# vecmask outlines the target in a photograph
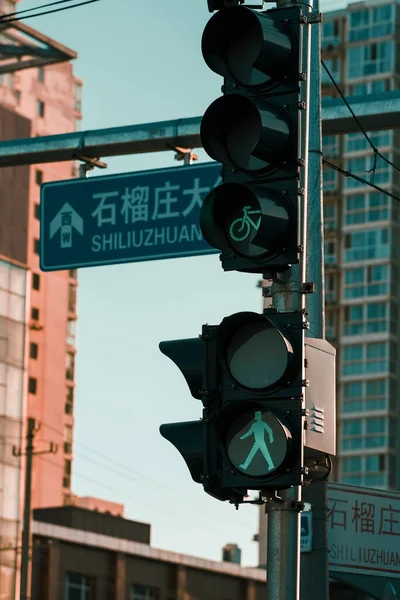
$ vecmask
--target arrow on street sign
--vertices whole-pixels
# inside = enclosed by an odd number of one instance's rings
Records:
[[[72,228],[75,228],[83,236],[83,220],[77,212],[71,207],[69,203],[65,203],[50,224],[50,238],[52,238],[58,230],[61,230],[60,237],[61,235],[61,248],[72,248]]]

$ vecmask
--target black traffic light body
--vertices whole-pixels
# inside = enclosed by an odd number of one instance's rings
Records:
[[[216,332],[219,377],[220,409],[215,415],[217,436],[221,453],[221,469],[220,478],[222,488],[257,489],[281,489],[300,484],[302,480],[304,423],[303,366],[304,316],[300,313],[280,313],[268,308],[263,315],[248,312],[235,314],[223,320]]]
[[[248,312],[236,314],[226,318],[217,326],[204,325],[199,339],[161,342],[161,351],[175,362],[185,377],[193,396],[202,400],[203,408],[202,420],[160,426],[161,434],[174,445],[185,459],[194,481],[202,483],[205,491],[216,498],[241,503],[249,490],[277,490],[300,484],[302,480],[304,414],[303,381],[303,342],[304,320],[302,313],[279,313],[271,309],[262,315]],[[198,389],[201,374],[202,389]]]
[[[208,332],[209,326],[204,326],[202,337],[160,342],[160,350],[177,365],[184,376],[193,397],[202,400],[203,408],[202,418],[196,421],[192,421],[164,424],[160,426],[160,434],[173,444],[181,454],[187,465],[193,480],[198,483],[202,483],[206,492],[221,501],[225,500],[240,501],[240,496],[231,489],[222,489],[219,474],[220,455],[215,427],[215,421],[208,416],[218,409],[219,398],[216,385],[212,384],[210,391],[206,383],[214,381],[217,373],[215,360],[216,354],[215,342],[210,339]]]
[[[301,112],[304,108],[301,98],[301,35],[302,17],[300,8],[294,7],[257,12],[241,5],[222,9],[211,18],[204,31],[202,43],[203,56],[209,67],[224,78],[223,96],[212,103],[204,115],[201,126],[201,139],[206,152],[213,158],[223,164],[223,184],[211,192],[204,202],[200,219],[203,235],[212,246],[222,250],[221,258],[223,269],[262,273],[283,269],[299,260],[300,245],[299,228],[299,204],[302,194],[300,182],[303,165],[301,154]]]

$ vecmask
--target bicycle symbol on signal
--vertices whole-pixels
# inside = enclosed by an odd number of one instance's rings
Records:
[[[243,216],[244,217],[240,217],[232,222],[229,231],[230,236],[233,240],[238,242],[243,241],[250,235],[252,227],[256,232],[260,226],[261,220],[261,215],[256,222],[249,215],[261,214],[261,210],[250,210],[251,206],[245,206],[242,208]]]

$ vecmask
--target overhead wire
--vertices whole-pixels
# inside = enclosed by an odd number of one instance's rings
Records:
[[[181,492],[174,488],[136,471],[131,467],[104,454],[84,443],[74,440],[74,444],[86,449],[88,452],[96,455],[103,460],[109,461],[112,465],[106,465],[102,462],[97,461],[93,458],[85,455],[79,452],[80,458],[93,463],[102,468],[108,473],[112,473],[120,477],[126,478],[142,486],[168,490],[176,496],[175,500],[190,502],[192,508],[194,503],[206,506],[208,505],[199,498],[195,498]],[[43,427],[52,430],[62,436],[63,432],[48,424],[42,422]],[[245,527],[252,526],[244,521],[235,519],[235,523]],[[84,473],[78,474],[74,469],[73,474],[81,477],[85,477]],[[120,469],[120,473],[116,470],[110,466],[114,465]],[[121,472],[122,469],[125,473]],[[47,460],[45,462],[51,462]]]
[[[83,6],[89,4],[101,1],[99,0],[84,0],[83,2],[79,2],[78,4],[66,6],[34,14],[22,16],[14,16],[26,11],[18,11],[15,13],[10,13],[11,18],[7,15],[0,16],[0,25],[3,23],[8,23],[27,19],[46,15]],[[59,2],[68,1],[66,0],[59,0]],[[36,10],[40,10],[37,7]],[[29,10],[34,10],[33,8]],[[53,4],[49,4],[50,6]]]
[[[0,15],[1,18],[5,17],[6,18],[31,12],[52,6],[61,4],[70,3],[77,0],[56,0],[56,1],[44,4],[45,5],[38,6],[31,8],[22,10],[18,10],[14,12],[5,14],[4,15]]]
[[[370,137],[366,131],[344,95],[329,69],[323,60],[320,61],[335,88],[351,114],[374,153],[374,163],[372,169],[369,170],[368,173],[372,172],[372,179],[373,179],[376,167],[376,157],[380,158],[396,170],[400,171],[400,167],[395,164],[389,159],[383,155],[373,143]],[[349,171],[343,169],[324,159],[323,158],[323,163],[339,172],[347,177],[351,177],[360,182],[373,188],[382,193],[387,195],[400,202],[400,197],[395,195],[380,187],[375,185],[373,181],[368,181],[360,177]]]

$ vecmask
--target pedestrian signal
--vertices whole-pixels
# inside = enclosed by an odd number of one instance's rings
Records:
[[[269,309],[262,314],[248,312],[238,313],[224,319],[218,328],[216,335],[221,402],[216,419],[216,428],[222,454],[221,488],[235,486],[248,489],[280,489],[298,484],[302,481],[304,409],[303,346],[304,317],[302,313],[279,313],[275,310]]]
[[[161,351],[174,361],[185,376],[193,396],[201,400],[203,408],[200,421],[166,424],[160,427],[161,434],[177,448],[186,462],[194,481],[202,484],[206,492],[221,500],[228,500],[236,504],[242,502],[248,490],[279,489],[299,484],[302,479],[304,414],[303,381],[303,339],[304,317],[302,313],[280,313],[270,308],[262,314],[247,312],[238,313],[225,318],[219,326],[204,325],[198,339],[161,342]]]

